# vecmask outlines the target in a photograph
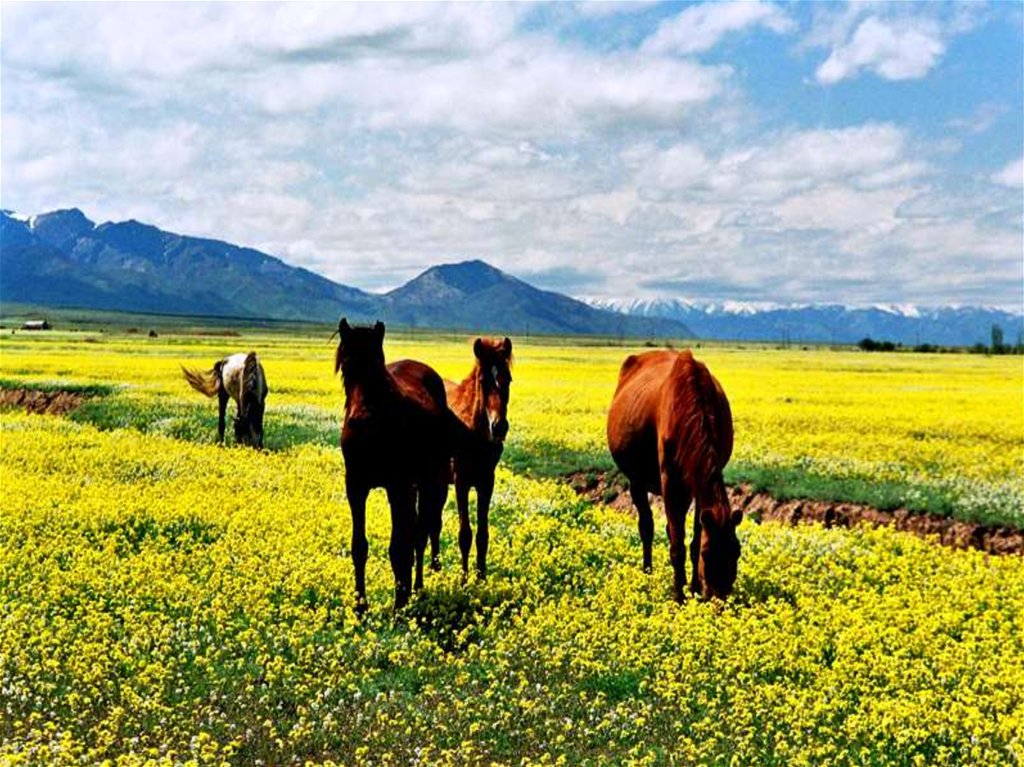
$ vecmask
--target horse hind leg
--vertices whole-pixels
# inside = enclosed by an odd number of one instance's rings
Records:
[[[218,391],[218,405],[219,409],[218,428],[218,442],[223,445],[226,422],[226,412],[229,396],[222,386]]]
[[[423,573],[426,545],[429,531],[424,499],[426,491],[420,488],[416,494],[417,508],[415,523],[414,558],[414,576],[413,589],[418,590],[423,588]]]
[[[443,512],[447,497],[447,482],[438,485],[433,502],[432,510],[429,519],[429,528],[431,547],[431,569],[438,573],[442,568],[440,556],[440,538],[443,527]]]
[[[395,601],[394,607],[397,612],[407,605],[411,594],[412,574],[415,555],[417,528],[416,500],[414,487],[401,487],[387,489],[391,512],[392,527],[389,556],[395,580]]]
[[[702,586],[699,575],[698,563],[700,552],[702,530],[700,518],[700,512],[698,507],[694,514],[694,527],[693,536],[690,545],[691,573],[690,589],[694,594],[698,594],[702,593]]]
[[[647,492],[642,484],[630,480],[629,485],[630,494],[638,514],[638,528],[643,550],[643,571],[650,574],[653,568],[652,563],[652,550],[654,529],[653,516]]]

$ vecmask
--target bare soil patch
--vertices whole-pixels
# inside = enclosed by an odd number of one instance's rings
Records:
[[[85,398],[82,394],[60,390],[48,391],[18,388],[16,389],[0,389],[0,407],[24,407],[26,412],[51,415],[63,415],[76,409],[81,405]]]
[[[764,492],[754,492],[747,484],[728,487],[732,507],[744,510],[745,515],[757,523],[767,520],[784,524],[817,523],[829,528],[836,527],[850,528],[864,523],[874,526],[889,526],[924,537],[930,537],[947,546],[962,549],[976,549],[997,555],[1024,555],[1024,531],[1008,527],[989,526],[956,520],[948,517],[915,512],[903,508],[887,511],[860,504],[799,499],[779,500]],[[575,491],[585,499],[636,515],[628,489],[621,475],[600,471],[575,471],[566,476]],[[654,504],[660,505],[660,499],[654,498]]]

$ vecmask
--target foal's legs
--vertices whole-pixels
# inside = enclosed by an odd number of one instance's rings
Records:
[[[395,580],[395,611],[403,608],[408,602],[411,592],[414,550],[417,522],[415,503],[415,489],[410,486],[388,487],[387,493],[391,510],[392,529],[389,550],[389,555]]]
[[[643,569],[645,573],[652,573],[652,546],[654,529],[653,518],[648,496],[645,486],[630,479],[629,486],[631,497],[638,513],[638,527],[643,549]]]
[[[224,441],[226,408],[228,403],[229,397],[228,393],[221,387],[218,391],[219,416],[218,425],[218,440],[222,445]]]
[[[368,543],[365,530],[366,516],[365,512],[368,489],[359,484],[347,480],[346,491],[352,517],[351,555],[355,572],[356,594],[356,610],[359,615],[365,613],[367,606],[365,588],[365,568],[368,552]]]
[[[486,578],[486,561],[489,543],[489,508],[493,493],[494,483],[494,477],[493,472],[481,478],[477,486],[477,525],[476,543],[477,549],[477,576],[482,579]]]
[[[674,572],[673,595],[676,601],[681,603],[684,597],[686,548],[685,539],[685,519],[691,500],[690,493],[683,485],[663,471],[662,476],[662,490],[667,522],[670,550],[670,557]]]
[[[457,474],[455,480],[455,492],[460,524],[458,540],[462,559],[463,576],[468,576],[468,563],[472,542],[472,530],[469,517],[469,511],[468,507],[470,486],[465,480]]]

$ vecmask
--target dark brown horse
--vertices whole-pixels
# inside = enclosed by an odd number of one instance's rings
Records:
[[[631,497],[638,511],[644,570],[650,573],[653,520],[647,493],[662,495],[666,513],[676,601],[682,601],[685,581],[685,517],[692,500],[696,502],[694,534],[690,547],[692,571],[690,589],[706,597],[724,598],[732,591],[741,549],[735,531],[742,518],[742,510],[732,511],[721,474],[731,455],[733,446],[733,429],[730,405],[718,381],[688,352],[661,350],[628,357],[621,367],[617,389],[608,415],[607,434],[612,457],[629,480]]]
[[[386,367],[383,353],[384,323],[378,322],[371,328],[351,327],[344,317],[339,324],[340,342],[336,352],[335,370],[342,373],[345,392],[345,413],[341,439],[346,475],[346,492],[353,520],[351,551],[355,572],[358,611],[366,609],[365,570],[368,548],[365,527],[366,500],[371,488],[385,488],[390,503],[392,527],[389,554],[395,581],[395,610],[407,604],[411,592],[414,555],[419,552],[416,586],[422,583],[422,555],[427,533],[421,521],[440,515],[447,493],[447,482],[451,453],[451,415],[447,408],[444,386],[440,376],[421,362],[405,361]],[[420,499],[419,514],[416,507],[417,492]]]
[[[460,521],[459,540],[464,575],[468,573],[468,562],[473,536],[469,515],[469,490],[475,488],[477,495],[477,574],[486,578],[486,559],[489,540],[489,508],[494,486],[495,469],[503,451],[504,440],[508,432],[507,408],[510,394],[512,353],[512,341],[507,337],[501,340],[477,338],[473,346],[475,360],[473,369],[460,384],[445,380],[449,407],[464,427],[456,444],[452,475]],[[436,560],[440,531],[440,519],[429,526],[432,554]]]
[[[192,370],[182,367],[184,377],[193,389],[209,397],[217,396],[219,406],[218,439],[222,444],[224,439],[226,407],[230,398],[235,400],[237,408],[234,424],[236,442],[263,448],[263,422],[266,398],[269,392],[264,371],[254,351],[247,354],[238,353],[217,361],[210,371]]]

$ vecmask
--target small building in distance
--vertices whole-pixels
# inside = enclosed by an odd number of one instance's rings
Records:
[[[41,320],[29,320],[24,322],[22,328],[24,330],[49,330],[51,327],[46,318]]]

